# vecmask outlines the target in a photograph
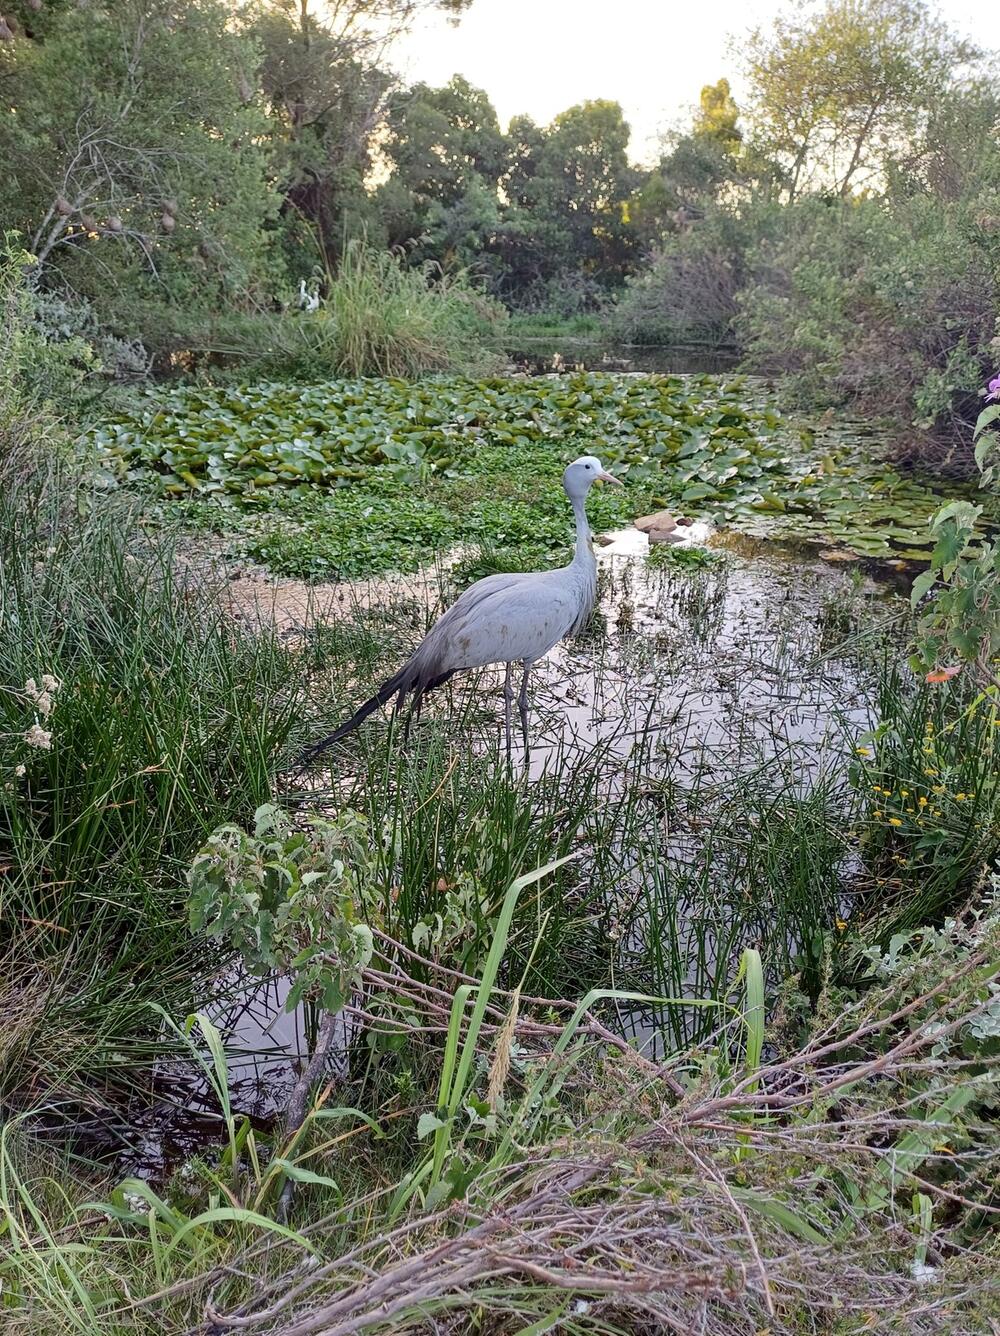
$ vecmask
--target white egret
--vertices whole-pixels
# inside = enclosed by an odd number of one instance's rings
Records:
[[[299,286],[299,304],[300,308],[308,312],[314,312],[319,309],[320,299],[318,292],[310,293],[307,289],[305,279],[300,279]]]
[[[527,693],[530,670],[561,638],[581,630],[590,618],[596,595],[597,574],[591,534],[585,511],[585,499],[593,482],[600,481],[621,485],[620,480],[605,471],[596,456],[583,456],[566,467],[562,481],[576,520],[575,556],[567,566],[550,571],[491,575],[472,584],[438,620],[402,668],[334,732],[308,750],[304,759],[309,759],[344,737],[395,695],[397,712],[407,697],[412,698],[411,713],[419,710],[423,697],[458,672],[495,663],[507,664],[505,690],[507,750],[511,748],[514,663],[522,664],[519,707],[525,750],[528,744]]]

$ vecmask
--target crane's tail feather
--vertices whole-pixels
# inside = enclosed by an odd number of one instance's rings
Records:
[[[399,710],[407,694],[412,693],[413,699],[407,722],[407,731],[414,713],[418,718],[423,697],[454,676],[454,670],[439,674],[427,681],[421,682],[419,676],[414,677],[412,664],[408,663],[397,673],[383,684],[376,694],[359,707],[355,714],[322,740],[307,748],[300,757],[300,765],[306,764],[361,725],[368,717],[390,700],[393,695],[399,695],[393,710]]]
[[[405,694],[406,667],[386,681],[376,694],[359,707],[355,714],[323,739],[307,748],[301,755],[300,764],[307,763],[358,727],[373,713],[388,702],[392,696],[401,691]]]

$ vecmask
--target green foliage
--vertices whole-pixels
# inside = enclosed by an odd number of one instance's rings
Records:
[[[3,928],[0,939],[5,966],[48,1001],[26,1015],[35,1035],[28,1061],[34,1080],[51,1080],[52,1048],[40,1035],[60,1036],[59,1066],[66,1080],[76,1060],[106,1075],[115,1068],[115,1045],[149,1023],[140,1006],[150,995],[166,1001],[190,992],[190,951],[178,938],[177,876],[201,840],[222,820],[242,819],[271,794],[271,772],[290,736],[304,722],[292,658],[269,633],[246,630],[227,617],[215,578],[180,561],[168,540],[154,545],[131,508],[92,491],[75,473],[41,457],[39,448],[0,488],[0,605],[12,633],[0,638],[0,859],[5,870]],[[26,1072],[3,1066],[2,1082],[24,1084]]]
[[[306,830],[296,829],[279,808],[270,803],[257,809],[252,836],[234,825],[217,829],[198,853],[188,874],[190,927],[235,950],[249,973],[263,977],[276,972],[293,978],[285,1009],[292,1010],[306,998],[317,1001],[325,1011],[339,1011],[359,985],[359,970],[369,962],[373,948],[372,932],[364,922],[373,865],[365,822],[354,812],[343,811],[333,820],[310,816]]]
[[[53,329],[44,317],[52,315],[50,303],[43,308],[27,277],[35,261],[18,243],[16,234],[8,233],[0,244],[0,414],[5,415],[54,402],[63,410],[80,404],[84,387],[102,369],[92,344],[73,328]]]
[[[931,528],[936,540],[929,568],[914,581],[911,601],[916,608],[927,594],[934,594],[918,622],[914,666],[926,672],[941,668],[949,658],[968,664],[988,689],[996,690],[998,656],[1000,652],[1000,544],[982,539],[975,530],[984,506],[958,500],[945,505],[932,517]],[[1000,416],[997,404],[985,408],[978,418],[976,456],[984,486],[996,491],[998,440],[993,424]]]
[[[640,177],[627,163],[628,128],[616,103],[594,100],[566,110],[544,129],[524,117],[513,118],[507,136],[502,135],[487,95],[457,76],[442,90],[420,84],[400,95],[391,105],[386,153],[394,171],[375,193],[374,207],[391,245],[405,246],[414,261],[473,267],[519,308],[537,309],[553,300],[564,315],[597,308],[606,288],[616,285],[631,264],[635,233],[627,218],[627,205]],[[571,312],[565,308],[569,292],[577,303]]]
[[[254,79],[258,56],[252,44],[234,32],[229,9],[213,0],[191,0],[179,11],[165,0],[145,0],[132,6],[112,0],[91,7],[61,6],[52,10],[38,36],[18,38],[4,54],[4,96],[0,116],[0,152],[6,167],[0,186],[0,213],[23,234],[43,273],[52,265],[111,320],[135,297],[205,309],[218,302],[240,302],[258,289],[268,251],[264,225],[277,205],[267,181],[267,160],[258,139],[265,123],[252,99],[242,98],[234,72]]]
[[[876,878],[871,897],[872,920],[881,926],[883,935],[953,912],[968,893],[969,884],[1000,853],[1000,793],[996,780],[1000,746],[1000,715],[994,688],[978,694],[960,678],[946,685],[913,684],[899,667],[885,674],[880,683],[877,727],[859,740],[851,775],[863,801],[864,851]]]
[[[706,376],[648,377],[576,374],[535,380],[369,380],[303,385],[276,383],[226,388],[195,387],[146,396],[129,416],[92,434],[107,473],[129,483],[154,480],[167,497],[219,498],[227,509],[186,507],[189,520],[247,538],[247,551],[276,570],[307,577],[362,575],[388,569],[413,569],[436,552],[463,543],[512,552],[512,561],[561,559],[569,535],[560,473],[573,455],[597,452],[626,477],[626,493],[594,492],[589,504],[597,530],[628,522],[642,510],[665,506],[720,518],[751,533],[840,543],[860,555],[926,558],[935,541],[926,524],[939,498],[918,482],[887,467],[871,436],[846,425],[817,438],[785,429],[769,403],[757,403],[745,383]]]
[[[891,154],[918,134],[921,114],[944,90],[957,67],[977,54],[969,44],[958,41],[923,0],[829,0],[818,10],[780,16],[774,25],[754,32],[744,50],[751,116],[758,151],[781,162],[784,187],[790,201],[809,187],[828,189],[844,198],[861,185],[870,185],[886,167]]]
[[[982,373],[980,361],[992,336],[1000,295],[989,236],[970,228],[969,207],[929,199],[909,201],[903,208],[872,199],[844,205],[809,199],[762,217],[759,238],[745,259],[750,278],[740,294],[737,327],[750,367],[789,374],[796,391],[809,402],[835,404],[852,399],[881,414],[894,414],[904,433],[908,424],[948,426],[953,414],[965,412],[963,399],[978,388]]]
[[[809,1029],[788,1046],[761,1008],[762,961],[752,948],[741,956],[739,1006],[714,1010],[727,1024],[684,1062],[655,1063],[617,1049],[591,1025],[600,1003],[627,1007],[637,995],[621,990],[588,993],[538,1047],[534,1001],[498,990],[497,977],[513,903],[551,870],[547,867],[516,881],[506,895],[504,920],[482,977],[456,987],[444,1043],[435,1046],[434,1105],[396,1128],[396,1155],[385,1149],[383,1126],[402,1112],[383,1099],[377,1120],[357,1108],[317,1108],[312,1114],[313,1141],[290,1160],[283,1148],[263,1163],[254,1131],[238,1130],[233,1150],[248,1172],[233,1176],[228,1145],[217,1168],[195,1160],[193,1182],[156,1187],[133,1177],[94,1202],[94,1185],[32,1141],[25,1125],[10,1120],[0,1136],[0,1220],[7,1246],[0,1261],[8,1316],[29,1332],[78,1331],[93,1336],[131,1336],[198,1324],[209,1294],[215,1311],[253,1317],[278,1296],[289,1321],[310,1321],[329,1304],[349,1302],[373,1331],[387,1333],[399,1324],[383,1297],[389,1285],[400,1307],[419,1295],[421,1320],[478,1321],[484,1312],[539,1332],[567,1307],[564,1289],[586,1296],[589,1330],[608,1336],[655,1316],[697,1320],[702,1294],[670,1278],[650,1250],[665,1236],[673,1256],[678,1213],[699,1223],[698,1270],[726,1277],[768,1266],[768,1288],[720,1286],[715,1313],[792,1336],[839,1287],[845,1266],[858,1267],[850,1296],[870,1308],[890,1303],[900,1331],[934,1333],[938,1304],[958,1307],[973,1330],[996,1311],[989,1261],[994,1244],[983,1219],[996,1154],[988,1124],[997,1089],[996,906],[864,951],[872,983],[860,998],[831,984]],[[193,1061],[209,1067],[225,1104],[225,1055],[201,1017],[182,1027]],[[294,1173],[309,1207],[298,1229],[274,1221],[268,1187],[283,1172]],[[559,1259],[599,1230],[610,1246],[599,1278]],[[369,1260],[360,1282],[345,1288],[342,1272],[359,1251]],[[442,1258],[462,1267],[460,1289],[437,1267]],[[782,1074],[795,1080],[775,1113],[775,1082]],[[405,1259],[386,1253],[385,1238],[406,1238]],[[193,1045],[200,1026],[212,1053],[211,1065]],[[912,1262],[933,1260],[916,1288]],[[839,1118],[847,1087],[855,1118]],[[937,1299],[930,1323],[922,1322],[929,1294]],[[508,1270],[497,1276],[498,1238]],[[493,1100],[480,1097],[488,1075]]]
[[[378,226],[363,182],[372,165],[372,129],[391,83],[389,72],[372,62],[364,24],[371,5],[364,0],[346,0],[335,9],[315,10],[309,5],[275,0],[241,12],[243,30],[260,62],[237,66],[236,81],[248,99],[258,92],[266,113],[259,142],[266,147],[269,168],[281,191],[284,202],[274,231],[292,278],[334,265],[346,240]],[[378,0],[383,22],[398,23],[404,9],[414,10],[410,0]],[[288,296],[280,274],[268,285],[272,292]]]
[[[571,453],[592,445],[611,460],[630,464],[630,478],[667,483],[686,500],[720,503],[745,497],[749,504],[770,473],[781,474],[786,466],[772,434],[778,420],[772,410],[747,404],[738,381],[728,386],[708,377],[619,378],[596,373],[532,380],[487,380],[443,379],[412,384],[393,379],[332,382],[301,386],[268,383],[233,389],[192,388],[148,396],[134,417],[104,427],[92,437],[107,465],[126,478],[140,477],[146,469],[162,475],[166,492],[247,495],[272,489],[334,488],[383,468],[410,483],[431,473],[477,475],[494,463],[496,450],[536,449],[548,475],[560,474]],[[664,465],[678,465],[664,478]]]
[[[743,137],[738,125],[739,110],[732,96],[729,80],[721,78],[713,85],[706,85],[701,89],[699,110],[696,114],[692,128],[693,134],[714,140],[726,151],[731,153],[736,151]]]

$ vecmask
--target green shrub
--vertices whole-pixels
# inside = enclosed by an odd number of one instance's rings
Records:
[[[748,280],[740,295],[736,327],[749,369],[787,375],[800,397],[812,403],[835,404],[850,400],[900,421],[902,427],[952,428],[969,441],[979,402],[978,390],[991,357],[989,346],[1000,306],[1000,273],[991,234],[976,225],[973,206],[916,197],[903,200],[867,199],[842,202],[810,197],[780,211],[779,225],[762,231],[747,255]]]
[[[100,375],[101,364],[92,344],[74,329],[58,330],[46,325],[43,316],[43,305],[28,281],[33,257],[19,245],[15,234],[7,233],[0,243],[0,411],[9,419],[18,411],[24,411],[43,403],[54,403],[62,411],[77,406],[87,385]]]
[[[657,345],[688,343],[718,345],[732,341],[732,325],[737,312],[737,295],[742,282],[744,252],[751,234],[745,221],[736,215],[714,208],[705,217],[684,230],[664,236],[646,268],[626,281],[625,291],[608,311],[607,328],[611,337],[630,343]]]

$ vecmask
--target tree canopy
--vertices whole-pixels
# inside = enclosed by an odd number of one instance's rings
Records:
[[[715,283],[703,309],[733,311],[728,284],[741,267],[730,254],[726,279],[720,267],[745,219],[768,203],[789,206],[815,195],[847,205],[863,197],[911,198],[924,191],[951,202],[981,200],[992,170],[998,91],[995,73],[969,44],[957,40],[923,0],[827,0],[809,9],[791,8],[740,47],[746,87],[738,105],[727,77],[705,85],[685,124],[666,137],[656,165],[639,168],[629,160],[629,126],[618,103],[597,97],[564,110],[545,126],[522,114],[503,126],[487,92],[457,73],[441,87],[402,84],[389,65],[392,40],[424,9],[459,16],[470,0],[255,0],[235,8],[217,0],[7,0],[0,41],[0,220],[35,253],[41,283],[89,298],[107,317],[138,304],[249,312],[288,305],[300,279],[328,282],[349,243],[362,237],[432,275],[460,269],[511,306],[570,314],[604,307],[677,238],[717,233],[707,253]],[[987,200],[976,216],[996,214]]]

